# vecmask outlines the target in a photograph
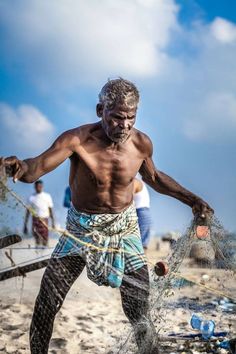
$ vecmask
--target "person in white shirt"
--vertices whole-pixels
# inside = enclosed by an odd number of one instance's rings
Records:
[[[34,185],[35,189],[35,193],[30,196],[28,200],[29,208],[26,212],[24,226],[24,233],[28,235],[28,229],[27,225],[30,214],[30,210],[32,214],[32,233],[35,238],[36,245],[41,245],[46,246],[48,243],[48,225],[49,217],[51,220],[51,224],[53,228],[55,227],[53,211],[53,202],[50,194],[43,191],[43,183],[41,180],[37,180]]]
[[[150,241],[151,225],[150,201],[149,193],[147,188],[145,184],[142,180],[135,178],[134,181],[134,201],[138,218],[138,222],[143,246],[144,249],[147,249],[149,241]]]

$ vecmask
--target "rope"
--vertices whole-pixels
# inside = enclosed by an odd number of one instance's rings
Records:
[[[211,287],[198,282],[190,277],[183,276],[178,273],[174,273],[174,275],[176,278],[180,278],[184,280],[186,280],[204,289],[204,290],[208,290],[208,291],[216,294],[220,296],[225,297],[235,302],[236,302],[236,297],[232,297],[232,296],[218,290]]]

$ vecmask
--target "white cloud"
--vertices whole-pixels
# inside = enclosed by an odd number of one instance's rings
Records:
[[[21,64],[24,70],[28,71],[42,88],[46,88],[53,83],[59,85],[58,88],[72,87],[82,83],[90,83],[109,76],[148,77],[160,72],[165,64],[166,54],[162,51],[168,46],[171,31],[178,30],[176,16],[178,9],[174,0],[134,0],[130,1],[122,0],[117,1],[107,0],[94,1],[80,0],[24,0],[14,3],[5,1],[0,4],[0,20],[6,40],[2,42],[2,52],[8,62]]]
[[[222,18],[216,18],[213,22],[211,26],[211,30],[214,37],[219,41],[223,43],[230,43],[236,40],[236,26],[232,23]]]
[[[0,103],[0,107],[1,143],[4,147],[4,150],[9,153],[26,153],[30,156],[35,153],[41,152],[41,150],[46,148],[54,136],[54,126],[38,109],[31,105],[22,104],[16,109],[5,103]]]
[[[50,94],[58,93],[59,101],[62,107],[60,91],[67,88],[71,92],[76,93],[75,89],[100,85],[104,79],[118,75],[133,79],[141,85],[142,101],[152,98],[158,110],[158,116],[165,115],[166,122],[180,130],[187,138],[200,141],[206,138],[202,129],[206,124],[211,133],[211,141],[232,139],[235,132],[233,120],[234,114],[222,108],[227,104],[234,107],[236,82],[233,78],[236,72],[236,24],[219,17],[208,24],[197,21],[191,28],[181,27],[177,19],[178,8],[174,0],[121,0],[117,1],[109,0],[94,1],[80,0],[23,0],[15,3],[8,1],[0,2],[0,19],[5,37],[2,41],[2,59],[8,63],[8,67],[17,64],[21,69],[21,73],[26,73],[43,89],[52,88]],[[79,116],[85,116],[80,110],[88,110],[75,100],[70,100],[70,104],[65,103],[69,112]],[[224,132],[219,136],[218,132],[224,120]],[[175,50],[171,55],[167,48],[172,45]],[[212,100],[217,108],[215,112],[211,107]]]
[[[222,35],[220,40],[213,35],[213,28],[219,24],[227,24],[228,28],[235,31],[236,25],[223,19],[218,18],[211,23],[206,24],[199,21],[190,28],[182,28],[177,38],[175,38],[175,44],[179,51],[176,51],[175,56],[169,57],[167,73],[161,77],[153,79],[149,89],[154,97],[151,104],[153,114],[171,131],[175,131],[182,134],[189,139],[200,143],[204,142],[216,144],[223,142],[227,144],[235,143],[236,129],[236,98],[235,94],[236,90],[236,81],[234,78],[236,75],[236,40],[229,42],[229,36]],[[152,128],[151,132],[155,136],[154,131],[155,127],[152,122]],[[159,122],[155,133],[159,133]]]

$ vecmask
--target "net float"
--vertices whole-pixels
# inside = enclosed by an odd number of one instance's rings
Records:
[[[198,225],[196,228],[196,234],[197,238],[202,239],[204,239],[208,237],[209,235],[209,228],[208,226]]]
[[[196,215],[195,218],[194,223],[195,221],[195,234],[198,239],[205,239],[209,236],[210,232],[210,227],[211,217],[207,215],[201,214],[203,215]]]
[[[169,270],[167,263],[166,263],[162,261],[158,261],[155,265],[154,268],[154,272],[159,276],[163,276],[167,275],[167,274]]]

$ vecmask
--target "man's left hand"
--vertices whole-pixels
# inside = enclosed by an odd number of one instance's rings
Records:
[[[204,219],[212,214],[214,214],[214,211],[206,202],[199,198],[199,199],[196,200],[192,207],[192,211],[194,215],[198,215],[199,216],[203,219]]]

